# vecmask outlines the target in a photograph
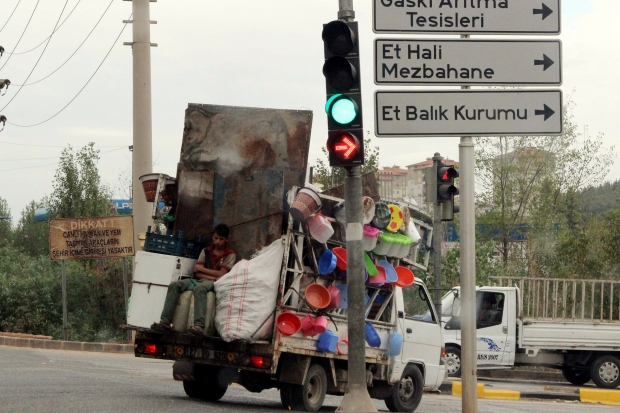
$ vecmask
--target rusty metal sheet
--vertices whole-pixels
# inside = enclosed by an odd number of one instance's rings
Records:
[[[306,174],[312,119],[312,111],[306,111],[240,107],[197,104],[189,104],[185,114],[185,122],[179,169],[189,171],[210,171],[222,176],[240,172],[247,176],[267,169],[284,172],[284,187],[288,188],[294,185],[303,186]]]
[[[312,118],[312,111],[285,110],[196,104],[189,104],[185,114],[185,123],[181,153],[177,176],[179,189],[175,211],[175,232],[184,231],[187,238],[211,234],[214,224],[225,223],[229,225],[247,221],[282,210],[283,192],[293,186],[301,186],[305,183]],[[282,234],[281,217],[274,216],[257,223],[248,223],[231,231],[232,245],[238,250],[240,257],[245,257],[249,251],[267,245]],[[205,173],[216,174],[221,184],[213,199],[200,200],[196,193],[196,188],[210,187],[214,180],[201,184],[201,180],[210,178]],[[278,172],[281,178],[276,179],[276,175],[262,174],[265,172]]]
[[[178,170],[177,186],[178,190],[177,202],[173,214],[175,218],[175,222],[174,227],[176,232],[183,231],[186,239],[194,239],[201,235],[206,234],[213,230],[213,207],[214,173],[206,171],[190,171]]]
[[[269,245],[275,240],[281,237],[282,231],[282,221],[284,185],[284,175],[281,171],[268,170],[255,173],[249,177],[239,173],[227,176],[215,175],[214,198],[214,225],[222,223],[226,224],[232,229],[229,239],[231,247],[237,252],[237,259],[249,259],[254,252],[262,247]]]

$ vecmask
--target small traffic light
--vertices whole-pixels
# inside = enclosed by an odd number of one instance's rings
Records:
[[[437,203],[442,205],[442,221],[452,221],[454,218],[454,213],[458,213],[458,206],[454,207],[454,196],[459,194],[459,190],[454,184],[454,179],[458,177],[459,175],[458,171],[453,167],[439,163],[437,167]]]
[[[357,22],[346,22],[337,20],[324,25],[322,35],[324,43],[325,62],[322,70],[326,80],[326,92],[327,96],[325,108],[328,118],[328,140],[327,145],[330,161],[330,166],[358,166],[364,163],[363,131],[358,29]]]

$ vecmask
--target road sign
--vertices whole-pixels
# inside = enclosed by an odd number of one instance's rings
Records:
[[[521,34],[526,35],[541,34],[554,35],[559,34],[561,29],[560,18],[561,13],[560,0],[520,0],[516,1],[502,0],[374,0],[373,9],[373,30],[377,33],[441,33],[464,34]]]
[[[542,135],[558,135],[562,133],[562,92],[558,90],[525,90],[503,91],[498,90],[468,91],[376,91],[375,96],[375,132],[378,137],[452,136]]]
[[[116,258],[135,255],[133,240],[133,217],[129,216],[122,217],[116,216],[109,217],[77,218],[54,219],[49,221],[50,256],[51,260],[65,260],[107,258]]]
[[[550,41],[536,40],[438,40],[375,39],[375,83],[379,85],[413,85],[417,84],[464,85],[562,85],[561,57],[561,42],[557,40]]]

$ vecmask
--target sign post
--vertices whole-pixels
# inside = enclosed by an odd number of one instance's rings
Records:
[[[68,341],[68,333],[66,277],[66,260],[106,258],[123,258],[124,291],[127,317],[127,281],[125,260],[127,256],[135,255],[133,240],[133,217],[129,216],[119,217],[107,217],[51,219],[49,223],[50,259],[61,261],[63,324],[63,340]]]
[[[461,136],[459,148],[461,196],[460,270],[461,284],[462,348],[461,352],[463,389],[462,408],[463,413],[477,413],[475,273],[475,249],[474,136],[523,135],[561,135],[563,126],[562,94],[560,90],[463,90],[475,85],[562,85],[560,41],[469,40],[470,34],[525,35],[558,35],[561,30],[561,0],[373,0],[373,29],[375,33],[459,34],[462,40],[380,39],[375,40],[375,83],[379,85],[461,85],[462,91],[376,91],[375,96],[375,134],[380,137]]]

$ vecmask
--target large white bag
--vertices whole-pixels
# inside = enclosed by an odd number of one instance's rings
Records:
[[[250,260],[241,260],[225,275],[215,282],[215,287],[217,302],[215,321],[216,328],[222,338],[228,342],[239,339],[246,340],[252,339],[257,340],[264,339],[270,336],[273,328],[273,311],[276,305],[280,275],[284,251],[283,241],[279,239],[260,251],[258,255]]]

